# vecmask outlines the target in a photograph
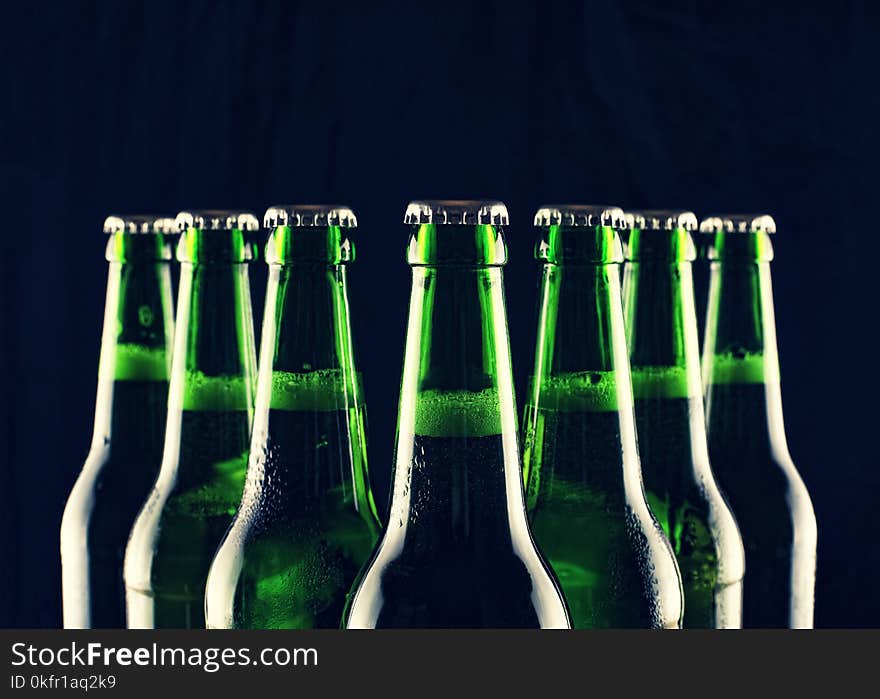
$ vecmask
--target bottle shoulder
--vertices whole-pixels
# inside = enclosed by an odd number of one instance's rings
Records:
[[[109,439],[102,442],[93,443],[75,480],[68,495],[62,519],[62,532],[76,523],[77,527],[87,520],[97,501],[96,497],[102,477],[111,467],[112,460]]]
[[[649,463],[646,467],[643,458],[643,468],[646,492],[649,496],[649,504],[654,507],[651,497],[666,503],[670,507],[686,509],[692,516],[696,516],[714,528],[737,528],[732,509],[723,492],[708,459],[693,459],[682,459],[675,472],[677,477],[665,479],[659,478],[651,478]]]
[[[528,541],[532,554],[518,552],[515,547],[488,546],[478,551],[474,546],[426,546],[416,542],[406,542],[400,531],[387,532],[363,572],[347,615],[347,628],[411,627],[434,628],[490,628],[497,627],[570,628],[564,603],[554,580]]]
[[[95,488],[95,485],[101,474],[113,461],[111,448],[109,439],[102,442],[93,443],[88,452],[79,471],[72,487],[71,498],[75,492]]]
[[[69,494],[62,520],[62,532],[75,530],[90,538],[111,540],[126,537],[151,490],[158,472],[160,459],[132,459],[113,455],[109,450],[101,450],[90,464],[89,458]]]
[[[278,492],[275,498],[268,496],[255,496],[245,493],[231,525],[229,538],[234,538],[244,546],[260,546],[267,542],[303,542],[320,540],[346,542],[350,544],[366,541],[370,547],[375,543],[380,526],[371,513],[365,515],[357,510],[352,502],[342,502],[340,507],[311,506],[307,503],[290,502]]]
[[[780,468],[785,474],[788,486],[787,495],[796,525],[795,534],[804,537],[810,537],[815,540],[817,535],[817,522],[812,499],[803,479],[786,449],[785,455],[777,455],[776,460]]]
[[[763,448],[759,450],[732,450],[723,456],[713,453],[713,464],[719,484],[729,504],[745,543],[753,546],[759,541],[776,541],[779,546],[787,546],[793,539],[815,548],[817,537],[817,521],[811,497],[799,473],[786,449]]]
[[[372,550],[376,537],[365,522],[349,518],[344,521],[321,522],[305,517],[294,518],[258,516],[245,503],[236,515],[213,559],[206,589],[207,622],[218,628],[338,628],[345,600],[353,582]]]
[[[805,484],[785,444],[772,444],[765,440],[746,441],[742,442],[710,440],[709,449],[712,468],[719,486],[726,495],[731,483],[741,484],[744,488],[748,481],[761,486],[758,490],[766,497],[793,497],[810,501],[810,497]]]

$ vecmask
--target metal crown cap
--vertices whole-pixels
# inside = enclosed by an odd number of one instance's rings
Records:
[[[626,228],[626,218],[622,209],[615,206],[589,205],[547,205],[539,208],[534,217],[534,226],[539,227],[557,226],[576,227],[584,227],[607,226],[618,229]]]
[[[260,229],[259,221],[252,213],[244,211],[228,210],[200,210],[198,211],[184,211],[177,214],[176,223],[178,230],[183,231],[192,228],[207,230],[227,230],[240,229],[246,231],[256,231]]]
[[[703,233],[716,233],[721,232],[748,233],[762,232],[773,235],[776,231],[776,225],[774,219],[768,214],[729,214],[727,215],[715,215],[704,218],[700,223],[699,230]]]
[[[509,224],[509,218],[506,205],[500,201],[488,200],[417,200],[409,203],[404,216],[404,223],[413,225],[426,224],[455,225],[500,225],[504,226]]]
[[[111,234],[120,232],[133,233],[175,234],[178,229],[174,218],[149,215],[110,215],[105,220],[103,226],[104,233]]]
[[[698,219],[693,212],[686,210],[628,210],[625,214],[627,227],[631,229],[636,228],[643,230],[661,230],[670,231],[678,229],[683,229],[687,231],[694,231],[698,229]]]
[[[357,228],[357,220],[353,210],[346,206],[326,205],[276,205],[268,208],[264,214],[263,221],[265,228],[273,228],[281,226],[300,227],[319,227],[336,226],[344,228]]]

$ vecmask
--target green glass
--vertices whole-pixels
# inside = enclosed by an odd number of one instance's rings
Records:
[[[746,567],[743,596],[743,626],[754,628],[810,628],[813,624],[817,527],[809,494],[789,454],[783,422],[779,368],[770,267],[773,251],[769,235],[776,227],[768,216],[705,219],[700,227],[713,235],[709,253],[711,274],[703,357],[703,373],[710,461],[738,522],[744,544]]]
[[[240,502],[246,471],[253,407],[255,356],[248,264],[256,253],[243,228],[258,226],[252,215],[216,215],[209,228],[189,226],[182,235],[177,251],[181,272],[164,454],[159,476],[132,529],[125,557],[127,619],[129,628],[204,628],[204,589],[211,561]],[[223,218],[237,219],[242,228],[224,223]]]
[[[536,222],[542,229],[535,256],[543,263],[534,369],[524,420],[524,477],[527,484],[527,500],[534,537],[556,571],[568,603],[574,628],[677,628],[682,620],[682,591],[678,569],[667,538],[648,507],[642,487],[618,271],[623,256],[619,238],[600,207],[569,207],[539,210]],[[622,211],[604,210],[613,219],[622,217]]]
[[[62,574],[63,623],[65,628],[126,628],[123,559],[128,533],[157,475],[162,456],[173,326],[170,266],[171,253],[168,232],[174,230],[169,221],[150,217],[110,217],[104,227],[110,233],[105,252],[109,267],[93,435],[90,451],[66,503],[60,531]]]
[[[292,225],[279,224],[272,231],[266,249],[269,277],[263,326],[255,418],[247,481],[239,511],[212,564],[206,591],[206,617],[208,628],[339,628],[348,591],[373,548],[380,528],[368,481],[364,403],[361,376],[356,372],[350,329],[346,267],[355,257],[350,232],[355,219],[348,209],[300,206],[267,211],[266,220],[279,218]],[[328,218],[346,226],[325,224]]]
[[[355,588],[346,618],[348,628],[568,628],[567,613],[556,582],[530,537],[524,505],[501,265],[506,262],[506,249],[499,223],[507,218],[502,204],[466,202],[413,202],[405,220],[412,225],[408,254],[413,276],[399,412],[393,491],[385,533]]]
[[[635,216],[636,225],[630,230],[624,279],[624,301],[640,458],[647,500],[673,548],[681,572],[685,601],[684,628],[737,628],[741,626],[744,552],[736,522],[715,480],[708,457],[691,264],[697,255],[688,228],[695,229],[697,222],[693,214],[678,212],[647,212]]]

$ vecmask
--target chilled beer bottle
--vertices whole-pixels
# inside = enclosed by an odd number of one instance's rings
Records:
[[[643,628],[675,628],[681,624],[682,592],[677,566],[668,542],[645,500],[638,456],[618,268],[624,257],[616,229],[624,226],[622,210],[613,207],[563,206],[540,208],[534,222],[542,230],[535,255],[543,264],[534,370],[524,422],[524,461],[528,503],[534,536],[558,575],[576,628],[628,627]]]
[[[769,235],[775,233],[775,223],[770,216],[734,216],[713,216],[702,221],[700,230],[712,236],[708,254],[711,272],[703,357],[703,369],[710,459],[717,478],[738,521],[745,548],[746,572],[744,580],[743,626],[812,628],[817,540],[816,522],[810,497],[788,451],[783,421],[770,266],[773,254]]]
[[[63,616],[64,628],[125,628],[125,592],[123,578],[123,558],[128,534],[135,518],[156,477],[161,462],[166,413],[173,319],[170,268],[170,236],[177,231],[173,219],[144,216],[110,216],[105,220],[104,231],[109,235],[105,253],[109,264],[93,438],[89,453],[67,501],[60,531]]]
[[[260,228],[256,219],[248,213],[216,211],[181,213],[176,219],[182,234],[177,250],[181,271],[164,454],[158,478],[133,527],[125,555],[125,576],[128,626],[132,628],[204,628],[204,585],[212,559],[240,502],[245,475],[253,407],[255,356],[248,265],[256,253],[247,233]]]
[[[501,265],[507,261],[501,226],[509,221],[504,204],[478,201],[432,201],[410,203],[404,221],[412,226],[408,252],[413,278],[399,412],[393,493],[386,531],[356,586],[347,616],[348,628],[407,627],[436,628],[568,627],[567,613],[555,581],[531,539],[524,508]]]
[[[339,628],[347,593],[374,546],[379,527],[367,473],[365,414],[361,378],[355,369],[350,327],[346,267],[355,257],[350,233],[357,224],[353,212],[346,207],[290,206],[269,208],[265,216],[266,226],[272,229],[266,249],[269,277],[261,346],[254,427],[247,478],[241,506],[213,562],[206,589],[206,617],[208,628]]]
[[[688,211],[646,211],[627,213],[629,233],[624,281],[624,301],[640,458],[648,503],[671,543],[680,568],[685,599],[684,622],[685,628],[737,628],[741,625],[742,581],[744,570],[743,548],[736,522],[715,481],[708,459],[691,264],[696,255],[690,232],[697,229],[697,218]]]

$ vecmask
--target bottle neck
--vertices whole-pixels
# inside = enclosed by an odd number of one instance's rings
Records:
[[[158,392],[166,391],[170,369],[173,328],[172,298],[170,268],[170,246],[165,236],[158,234],[132,234],[119,232],[112,235],[107,246],[108,271],[93,439],[93,447],[102,448],[108,445],[112,437],[131,443],[142,441],[152,444],[154,435],[141,434],[153,425],[164,427],[149,411],[164,410],[164,401],[129,400],[123,406],[118,400],[116,387],[138,387],[150,392],[148,385],[155,385]],[[110,434],[115,424],[117,429],[127,426],[135,431],[133,435]],[[129,413],[124,421],[115,420],[113,415],[121,409]]]
[[[272,371],[308,373],[325,371],[344,373],[353,383],[353,376],[348,376],[354,368],[349,317],[346,270],[345,265],[270,265],[262,340],[262,355]],[[354,391],[350,387],[341,386],[345,394]]]
[[[634,398],[696,398],[702,395],[698,338],[691,261],[648,260],[627,262],[624,278],[624,302]]]
[[[459,536],[472,536],[476,519],[493,518],[494,526],[505,526],[522,533],[525,527],[515,407],[501,267],[414,266],[398,424],[395,477],[390,520],[406,524],[426,517],[425,509],[443,509],[433,513],[442,519],[442,526],[450,526]]]
[[[538,333],[532,391],[532,399],[537,399],[542,389],[558,377],[583,372],[621,372],[621,389],[624,399],[623,409],[631,408],[628,365],[621,303],[619,270],[623,257],[619,238],[613,229],[603,226],[586,229],[552,226],[544,231],[536,247],[536,257],[543,261],[538,324]],[[609,383],[606,404],[613,410],[618,404],[615,388]],[[601,391],[597,387],[592,400],[604,400],[599,397]]]
[[[335,376],[339,396],[357,401],[360,391],[355,378],[347,293],[346,264],[354,260],[355,248],[350,236],[351,229],[336,226],[316,227],[299,227],[280,226],[272,230],[265,247],[269,271],[261,346],[261,367],[264,375],[276,372],[315,374],[322,372]],[[277,398],[284,399],[285,391],[278,391]],[[266,398],[273,392],[264,391]]]
[[[618,262],[585,264],[547,264],[543,265],[534,371],[530,388],[530,404],[527,414],[526,477],[530,479],[530,471],[541,468],[542,455],[538,444],[532,443],[541,431],[539,423],[549,415],[577,421],[582,429],[584,421],[615,414],[614,431],[602,430],[601,439],[614,439],[616,443],[605,451],[622,455],[620,460],[591,466],[599,480],[610,489],[622,490],[628,498],[637,498],[642,488],[636,444],[631,385],[622,307]]]
[[[368,482],[362,380],[356,371],[351,336],[346,269],[346,265],[312,261],[270,264],[261,343],[261,352],[252,443],[282,445],[276,456],[260,467],[289,485],[283,493],[302,498],[322,498],[328,488],[341,488],[344,497],[351,495],[356,509],[372,522],[377,518]],[[289,430],[296,429],[303,444],[286,450],[290,434],[272,433],[271,415],[284,417]],[[329,451],[340,463],[327,463],[316,445],[329,439]],[[260,491],[260,473],[247,485],[254,492]],[[302,510],[303,502],[289,502],[290,513]]]
[[[665,462],[678,461],[681,467],[694,467],[698,478],[711,479],[702,394],[699,351],[691,263],[689,254],[683,258],[676,256],[643,256],[627,263],[624,282],[624,301],[633,390],[640,441],[640,460],[645,471]],[[680,437],[673,441],[663,441],[665,431],[674,429]],[[672,408],[671,401],[687,401],[686,410]],[[664,455],[656,451],[659,445],[673,445],[674,449],[664,448]],[[659,473],[652,473],[649,483],[661,477]],[[677,417],[679,424],[670,423]]]
[[[730,234],[727,240],[719,233],[710,254],[711,263],[710,284],[702,367],[710,441],[722,438],[712,416],[729,414],[733,400],[740,407],[746,393],[755,404],[746,409],[755,412],[762,404],[766,412],[767,431],[762,434],[751,434],[750,438],[768,441],[771,449],[787,454],[783,424],[779,368],[770,266],[772,251],[768,236],[761,234]]]
[[[206,264],[183,262],[181,266],[180,284],[169,402],[169,412],[194,411],[245,411],[252,415],[255,369],[255,347],[248,270],[246,263],[216,263]]]
[[[238,229],[224,231],[190,228],[181,235],[176,249],[181,271],[168,406],[165,463],[174,464],[180,447],[182,416],[184,412],[246,413],[249,426],[252,421],[256,363],[251,301],[247,263],[254,258],[255,253],[244,232]]]

